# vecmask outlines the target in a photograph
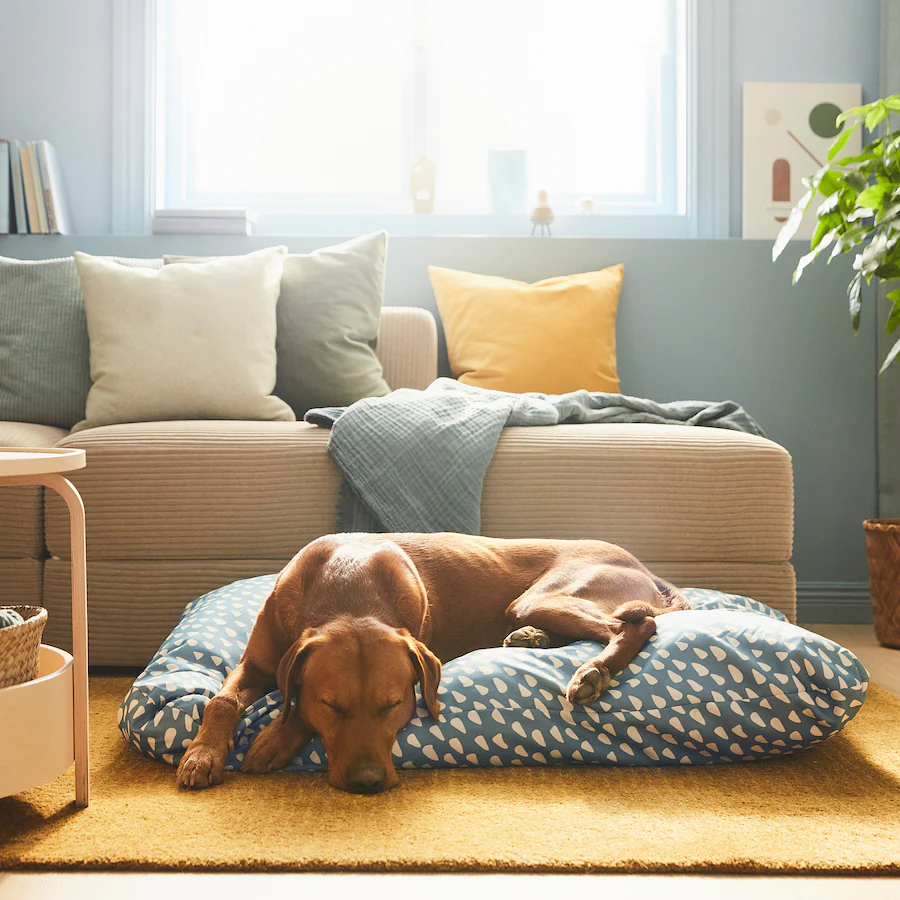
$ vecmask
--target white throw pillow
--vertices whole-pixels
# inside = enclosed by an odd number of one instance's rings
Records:
[[[75,256],[87,314],[92,385],[87,398],[85,418],[72,431],[109,424],[163,420],[208,419],[295,420],[295,414],[285,402],[272,395],[276,377],[276,311],[286,247],[276,247],[237,257],[223,257],[193,266],[167,266],[161,269],[126,268],[106,259],[78,252]]]

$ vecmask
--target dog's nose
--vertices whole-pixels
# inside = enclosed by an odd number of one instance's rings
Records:
[[[385,774],[384,769],[373,763],[361,763],[352,773],[349,780],[349,788],[351,792],[369,794],[380,792],[385,786]]]

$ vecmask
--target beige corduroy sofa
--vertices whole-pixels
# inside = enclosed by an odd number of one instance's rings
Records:
[[[0,444],[8,446],[74,446],[87,450],[87,467],[71,477],[83,496],[87,514],[90,662],[105,665],[144,665],[177,621],[186,603],[204,592],[235,580],[278,571],[301,546],[334,528],[334,505],[341,477],[326,452],[328,432],[302,422],[170,421],[101,427],[74,433],[38,425],[0,422]],[[485,480],[482,511],[483,533],[500,537],[598,538],[620,544],[640,557],[654,572],[682,586],[707,586],[754,597],[794,617],[795,579],[792,565],[793,493],[790,455],[779,445],[755,436],[718,429],[644,425],[575,425],[506,429]],[[0,489],[0,602],[44,604],[50,613],[44,641],[64,647],[69,645],[68,519],[61,500],[37,487]],[[385,308],[377,350],[391,387],[425,388],[437,375],[437,330],[432,314],[420,309]]]

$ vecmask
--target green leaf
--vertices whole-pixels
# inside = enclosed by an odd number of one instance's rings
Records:
[[[776,261],[798,230],[804,214],[810,205],[816,192],[814,187],[809,186],[808,191],[799,202],[791,211],[787,220],[778,235],[772,251],[772,261]]]
[[[845,129],[835,140],[828,151],[827,159],[830,163],[846,145],[850,138],[859,127],[859,123],[855,123],[851,128]]]
[[[829,264],[836,256],[846,253],[863,242],[873,230],[873,226],[869,225],[862,225],[849,229],[838,236],[828,260]]]
[[[851,318],[851,322],[854,332],[858,333],[860,321],[861,308],[862,272],[857,272],[850,284],[848,288],[849,308]]]
[[[868,282],[871,277],[882,264],[887,250],[887,235],[882,232],[876,232],[870,242],[863,250],[858,259],[860,263],[859,270],[866,277]]]
[[[874,145],[870,145],[870,147],[864,148],[860,155],[844,157],[836,161],[835,165],[844,166],[855,165],[876,160],[880,158],[874,149]]]
[[[885,98],[884,103],[887,108],[891,110],[896,112],[900,112],[900,94]]]
[[[892,200],[889,204],[882,207],[878,214],[877,221],[879,225],[885,225],[900,217],[900,201],[896,201]]]
[[[854,222],[873,217],[875,214],[875,210],[867,207],[857,207],[847,217],[848,222]]]
[[[816,212],[817,217],[821,218],[834,212],[839,206],[841,196],[841,192],[835,192],[827,197],[820,205]]]
[[[881,206],[884,199],[885,195],[890,194],[899,186],[892,182],[886,182],[872,185],[860,193],[856,200],[857,206],[864,207],[875,208]]]
[[[866,114],[873,108],[874,103],[864,105],[851,108],[845,111],[838,116],[836,120],[836,124],[841,124],[849,118],[867,115]]]
[[[827,197],[842,189],[845,185],[844,179],[837,173],[831,170],[826,166],[817,173],[813,180],[813,184],[823,196]]]
[[[848,186],[858,193],[861,192],[867,188],[869,184],[868,178],[861,172],[857,171],[853,171],[847,173],[844,177]]]
[[[900,288],[891,291],[887,295],[887,299],[892,302],[893,306],[887,321],[887,333],[892,334],[900,324]]]
[[[884,280],[892,280],[900,278],[900,259],[886,259],[874,270],[873,275]]]
[[[806,267],[816,259],[833,241],[837,234],[837,229],[833,228],[814,240],[814,245],[812,250],[801,258],[795,271],[792,279],[794,286],[799,281]],[[821,228],[822,221],[818,224]]]
[[[888,114],[888,110],[883,100],[873,102],[872,107],[865,117],[865,125],[868,131],[873,131]]]
[[[815,250],[828,232],[834,230],[838,230],[843,224],[843,218],[839,212],[835,212],[828,214],[819,216],[815,230],[810,243],[810,249]],[[832,241],[835,235],[832,235]]]
[[[879,372],[879,375],[883,374],[887,369],[900,355],[900,340],[898,340],[888,354]]]

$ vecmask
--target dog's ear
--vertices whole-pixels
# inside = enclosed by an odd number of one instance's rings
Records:
[[[276,675],[277,684],[284,698],[284,716],[286,722],[293,712],[299,695],[299,685],[301,670],[310,649],[317,643],[316,632],[315,628],[307,628],[282,657],[277,668]]]
[[[439,718],[441,706],[438,696],[438,688],[440,683],[442,668],[441,662],[435,654],[424,644],[416,639],[405,629],[400,629],[399,633],[408,646],[412,662],[418,676],[417,680],[421,685],[422,696],[429,711],[435,719]]]
[[[377,546],[367,559],[367,566],[373,577],[390,600],[392,607],[403,621],[413,622],[421,621],[420,629],[424,627],[428,614],[428,602],[426,589],[415,564],[409,555],[395,542],[387,540]]]

